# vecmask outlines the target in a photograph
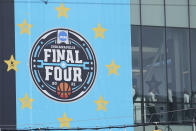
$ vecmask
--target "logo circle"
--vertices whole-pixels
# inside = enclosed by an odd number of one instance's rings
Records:
[[[30,71],[34,82],[39,90],[46,96],[56,101],[65,102],[69,102],[77,100],[87,94],[87,92],[91,89],[96,77],[97,69],[97,64],[95,54],[92,48],[87,40],[83,36],[76,32],[72,30],[63,28],[58,28],[48,31],[40,36],[34,44],[31,50],[29,62],[30,64]]]
[[[62,30],[59,34],[59,39],[62,41],[66,41],[67,39],[67,33],[63,31]]]

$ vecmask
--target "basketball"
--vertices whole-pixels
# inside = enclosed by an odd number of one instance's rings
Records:
[[[57,87],[57,89],[56,90],[59,97],[64,99],[68,98],[71,94],[71,87],[68,83],[64,82],[61,82]]]

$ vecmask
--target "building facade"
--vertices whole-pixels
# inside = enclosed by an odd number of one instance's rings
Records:
[[[192,122],[195,115],[196,101],[196,61],[194,60],[196,57],[196,0],[131,0],[131,14],[132,48],[132,61],[133,65],[132,69],[133,79],[133,93],[135,124],[149,125],[150,126],[136,127],[135,131],[151,131],[155,127],[151,125],[155,122],[161,123],[160,128],[165,131],[185,131],[183,130],[192,131]]]

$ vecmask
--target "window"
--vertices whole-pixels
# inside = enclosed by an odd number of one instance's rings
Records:
[[[192,70],[191,68],[192,74],[192,93],[193,91],[192,98],[192,102],[196,104],[196,59],[195,61],[196,57],[196,36],[195,38],[196,34],[196,29],[191,29],[190,34],[191,41],[190,39],[191,43],[191,66]]]
[[[167,100],[166,80],[166,66],[164,60],[165,62],[165,43],[164,28],[158,27],[143,27],[142,32],[142,42],[143,66],[143,75],[144,93],[145,101],[148,102],[166,102]],[[156,100],[151,101],[149,97],[151,96],[149,96],[152,91],[155,94]]]
[[[166,0],[166,26],[173,27],[188,27],[188,0]]]
[[[166,40],[167,46],[167,55],[168,83],[168,97],[172,99],[172,101],[171,102],[169,98],[168,108],[169,106],[169,111],[176,110],[181,110],[186,109],[186,110],[190,108],[191,101],[191,97],[190,76],[190,68],[189,57],[190,59],[189,50],[189,36],[188,29],[176,28],[167,28],[166,34],[167,34]],[[186,119],[190,119],[189,111],[177,111],[179,112],[170,113],[170,117],[172,114],[172,118],[169,118],[169,121],[177,121],[181,122]],[[170,90],[170,94],[169,96],[169,92]]]
[[[168,79],[168,88],[171,89],[173,97],[173,101],[174,103],[179,102],[184,102],[184,94],[188,94],[190,97],[191,93],[190,80],[190,75],[189,50],[189,42],[188,29],[176,28],[168,28],[166,32],[167,36],[166,35],[167,42],[166,40],[167,46],[167,59]]]
[[[140,9],[139,0],[131,0],[131,24],[136,25],[140,25]]]
[[[132,80],[133,84],[133,100],[136,101],[142,101],[142,95],[141,78],[141,62],[140,64],[141,58],[141,51],[140,47],[141,41],[140,30],[140,26],[132,26],[132,33],[131,31],[132,35],[132,76],[133,82]]]
[[[142,16],[142,25],[147,25],[160,26],[164,26],[164,11],[163,0],[141,0],[142,4],[141,6]]]

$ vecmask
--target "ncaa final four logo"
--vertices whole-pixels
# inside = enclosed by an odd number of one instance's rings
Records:
[[[31,51],[30,58],[30,70],[33,80],[37,86],[40,91],[45,95],[54,100],[64,102],[69,102],[77,100],[83,96],[89,91],[93,84],[95,80],[97,69],[97,65],[95,55],[92,48],[86,39],[79,34],[69,29],[60,28],[58,29],[54,29],[47,32],[42,35],[35,43]]]

